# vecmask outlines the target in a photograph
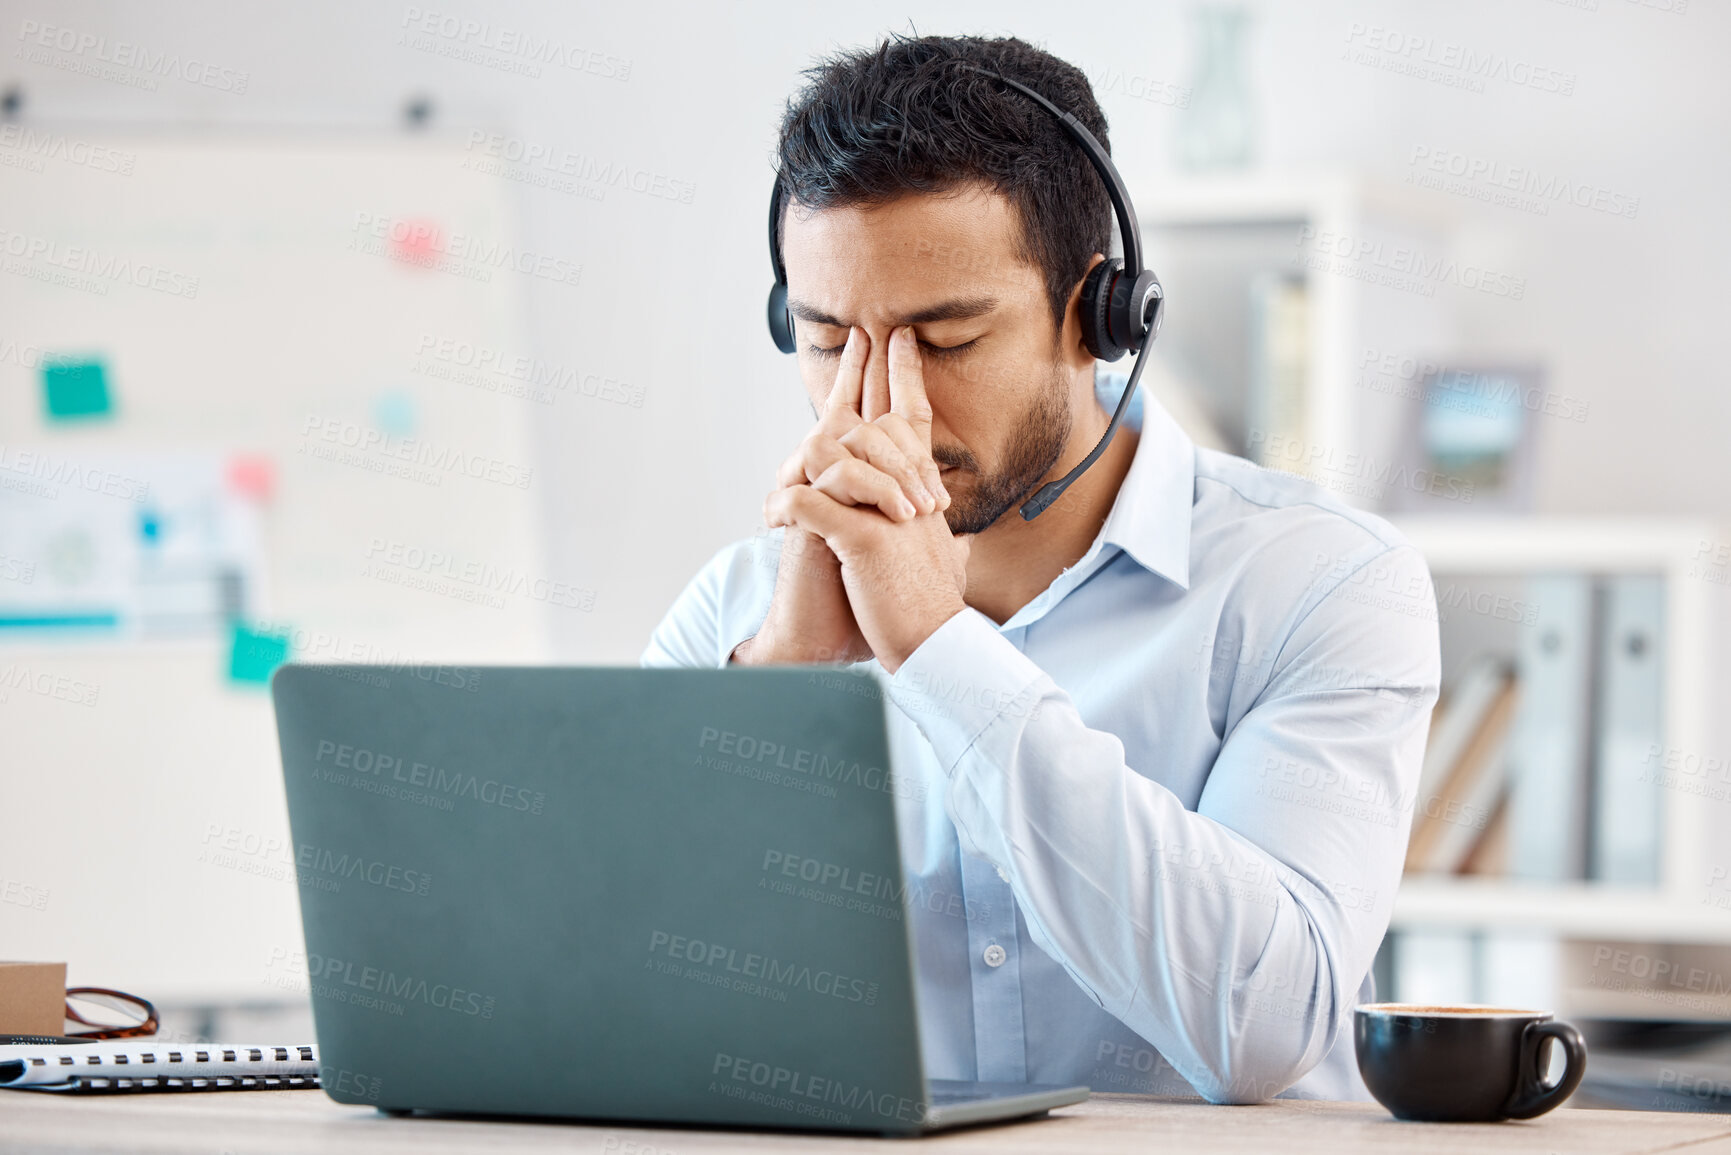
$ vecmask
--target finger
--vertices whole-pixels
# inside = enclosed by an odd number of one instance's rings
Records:
[[[931,446],[932,411],[923,381],[923,367],[915,334],[911,327],[902,327],[892,332],[889,347],[888,381],[891,410],[906,420],[919,438],[929,456]]]
[[[834,439],[838,439],[863,423],[861,415],[854,409],[841,406],[833,409],[825,408],[819,416],[815,431]]]
[[[879,348],[867,361],[864,375],[863,390],[863,400],[860,412],[864,420],[869,422],[889,411],[891,402],[889,365],[887,348]]]
[[[782,463],[777,472],[777,486],[782,487],[808,484],[837,462],[852,458],[853,454],[833,437],[819,430],[809,435],[792,454]]]
[[[840,540],[862,530],[868,523],[860,519],[874,519],[880,526],[884,524],[876,515],[840,503],[809,485],[773,491],[766,499],[764,505],[765,524],[769,527],[789,526],[798,528],[821,538],[833,549]]]
[[[859,458],[895,479],[922,514],[931,512],[938,506],[935,494],[910,454],[879,424],[861,424],[840,438],[839,443]]]
[[[929,446],[923,445],[910,424],[898,414],[890,413],[863,427],[880,431],[889,438],[918,471],[927,490],[936,498],[938,512],[949,508],[950,498],[942,481],[939,467],[931,455]]]
[[[838,461],[812,482],[811,486],[842,504],[875,507],[894,521],[907,521],[918,515],[918,510],[905,494],[896,479],[851,454],[846,460]]]
[[[861,412],[862,379],[870,352],[870,337],[862,328],[852,327],[842,353],[841,362],[825,406],[826,411],[843,410],[857,414]]]

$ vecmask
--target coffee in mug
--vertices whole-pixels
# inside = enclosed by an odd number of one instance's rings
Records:
[[[1482,1006],[1381,1003],[1355,1007],[1355,1045],[1359,1069],[1371,1094],[1398,1119],[1418,1121],[1491,1121],[1536,1118],[1561,1104],[1578,1086],[1585,1072],[1586,1047],[1577,1029],[1541,1011]],[[1545,1083],[1552,1039],[1562,1047],[1567,1061],[1556,1084]]]

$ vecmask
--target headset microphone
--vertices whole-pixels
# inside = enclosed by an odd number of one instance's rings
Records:
[[[967,61],[960,65],[995,79],[1029,98],[1053,116],[1087,157],[1107,190],[1118,222],[1124,258],[1109,258],[1096,265],[1084,280],[1079,304],[1085,345],[1097,359],[1112,362],[1130,351],[1138,356],[1105,434],[1087,456],[1063,477],[1041,487],[1019,509],[1024,520],[1030,521],[1050,506],[1104,453],[1125,417],[1147,360],[1146,348],[1157,336],[1163,317],[1163,291],[1157,276],[1142,263],[1140,230],[1127,189],[1104,147],[1077,118],[1024,84]],[[778,227],[784,201],[779,175],[772,190],[769,220],[770,253],[775,280],[769,294],[767,320],[774,344],[786,354],[797,350],[792,317],[787,308],[787,281],[779,246]]]

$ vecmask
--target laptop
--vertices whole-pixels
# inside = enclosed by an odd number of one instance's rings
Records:
[[[273,959],[283,985],[310,991],[325,1090],[335,1100],[395,1111],[563,1117],[648,1123],[910,1134],[1033,1115],[1087,1099],[1087,1087],[956,1083],[925,1077],[896,820],[896,796],[913,786],[890,767],[883,701],[871,676],[833,668],[678,670],[287,664],[272,679],[306,946]]]

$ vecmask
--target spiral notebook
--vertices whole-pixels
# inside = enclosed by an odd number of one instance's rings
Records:
[[[211,1043],[132,1046],[93,1043],[64,1045],[0,1045],[0,1088],[78,1093],[314,1088],[319,1086],[317,1048],[308,1044],[291,1046]]]

